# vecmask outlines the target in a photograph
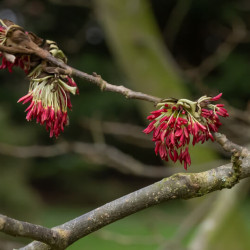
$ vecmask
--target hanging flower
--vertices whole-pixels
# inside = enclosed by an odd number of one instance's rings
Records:
[[[185,99],[167,99],[157,105],[161,109],[151,112],[150,116],[147,117],[151,122],[143,132],[147,134],[153,132],[153,140],[155,143],[155,151],[156,155],[159,154],[162,159],[168,161],[170,159],[175,162],[178,160],[184,163],[184,168],[187,169],[187,165],[191,165],[191,160],[189,152],[189,144],[191,140],[193,145],[199,142],[203,143],[210,139],[214,141],[212,134],[212,132],[217,132],[221,124],[218,116],[227,117],[228,113],[223,104],[219,104],[215,105],[210,103],[219,100],[222,94],[219,95],[212,97],[203,96],[195,102]]]
[[[30,68],[30,56],[28,55],[20,55],[16,56],[5,52],[1,53],[0,51],[0,56],[2,59],[2,64],[0,65],[0,69],[8,69],[9,72],[12,73],[12,68],[15,66],[22,68],[25,72],[27,75]],[[7,45],[11,44],[11,40],[8,36],[8,33],[14,30],[14,29],[18,29],[23,30],[21,27],[9,21],[7,21],[8,25],[1,19],[0,20],[0,44],[3,45]]]
[[[29,121],[36,118],[36,122],[41,124],[41,125],[45,124],[47,131],[50,131],[50,137],[58,137],[61,132],[64,131],[64,126],[68,124],[68,117],[67,110],[72,108],[70,97],[70,93],[75,94],[79,94],[78,88],[73,78],[67,75],[63,75],[58,73],[55,68],[49,66],[51,73],[44,71],[47,65],[47,62],[41,62],[27,75],[30,80],[30,85],[28,94],[18,100],[18,102],[22,102],[23,104],[28,103],[30,104],[24,112],[27,112],[26,119]],[[66,63],[67,59],[63,52],[58,48],[55,42],[51,41],[45,41],[49,46],[49,50],[51,54],[60,60],[65,61]]]
[[[72,85],[73,79],[67,76],[60,76],[58,77],[50,75],[42,78],[35,78],[31,80],[28,94],[19,99],[18,102],[29,103],[29,105],[25,111],[27,112],[26,119],[29,121],[36,118],[36,122],[41,124],[41,125],[45,124],[47,130],[50,131],[50,137],[58,137],[61,132],[64,131],[64,126],[68,124],[68,119],[67,108],[71,109],[72,105],[70,99],[70,93],[75,94],[77,91],[77,87]]]

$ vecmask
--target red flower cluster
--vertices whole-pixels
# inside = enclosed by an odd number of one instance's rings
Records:
[[[14,55],[3,52],[5,53],[0,53],[0,57],[2,57],[2,62],[0,69],[4,69],[7,68],[11,73],[14,66],[19,66],[25,71],[30,81],[30,85],[28,94],[19,99],[18,102],[29,103],[29,107],[24,111],[27,112],[26,119],[29,121],[36,118],[36,122],[42,125],[46,125],[46,129],[50,131],[50,137],[54,136],[58,137],[62,130],[64,132],[64,126],[68,124],[68,119],[67,110],[72,108],[70,97],[70,93],[74,94],[79,93],[79,91],[75,82],[69,75],[59,74],[55,67],[47,62],[35,59],[34,61],[31,61],[31,57],[26,55]],[[0,44],[8,46],[9,40],[8,32],[12,30],[18,29],[22,31],[24,35],[30,36],[29,32],[25,32],[22,28],[9,21],[6,22],[0,19],[1,26],[0,27]],[[59,49],[55,42],[46,39],[44,46],[54,57],[66,63],[67,59],[63,52]],[[28,38],[32,40],[33,34]],[[45,71],[47,66],[50,71]]]
[[[151,133],[153,131],[153,140],[155,143],[155,151],[156,155],[159,154],[162,159],[168,161],[169,158],[175,162],[179,159],[180,163],[184,162],[184,168],[187,169],[187,165],[191,165],[191,160],[188,148],[191,138],[193,146],[194,145],[199,142],[204,143],[205,141],[210,139],[214,142],[214,139],[211,132],[217,132],[219,127],[221,124],[218,116],[222,116],[224,117],[228,116],[227,110],[225,109],[223,104],[214,105],[209,102],[219,100],[222,94],[220,94],[215,97],[210,97],[204,96],[195,102],[185,99],[173,100],[175,99],[167,99],[165,102],[158,104],[162,107],[158,110],[151,112],[151,115],[146,118],[151,121],[152,121],[143,132],[147,134]]]
[[[27,75],[28,73],[30,68],[29,67],[29,63],[30,57],[28,56],[14,57],[13,58],[11,54],[4,53],[0,53],[0,57],[2,57],[2,64],[0,65],[0,69],[8,69],[9,72],[12,73],[12,68],[15,66],[19,67],[24,70]]]
[[[10,73],[12,73],[12,69],[14,66],[18,66],[24,70],[26,74],[27,74],[30,68],[29,64],[30,58],[30,56],[26,55],[16,56],[6,53],[7,52],[1,53],[0,51],[0,57],[2,57],[2,64],[0,65],[0,69],[8,69]],[[0,26],[0,44],[2,45],[6,45],[7,38],[8,32],[10,29],[0,18],[0,24],[3,26]]]
[[[50,137],[58,137],[62,130],[64,132],[64,126],[68,124],[67,108],[71,109],[72,105],[70,99],[70,92],[74,94],[78,91],[76,84],[73,79],[69,77],[62,78],[55,78],[52,75],[50,79],[50,84],[47,85],[48,79],[34,79],[31,83],[30,89],[28,94],[18,100],[18,102],[26,103],[30,103],[29,107],[24,111],[27,112],[26,119],[29,121],[36,118],[36,122],[46,126],[47,131],[50,131]]]

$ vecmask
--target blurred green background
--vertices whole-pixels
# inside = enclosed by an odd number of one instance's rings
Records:
[[[46,39],[55,40],[68,57],[70,65],[90,74],[95,72],[112,84],[123,85],[132,89],[165,98],[171,97],[195,99],[203,94],[214,95],[223,92],[224,103],[228,103],[230,118],[223,120],[222,132],[227,134],[228,138],[242,145],[249,145],[250,133],[250,89],[249,85],[250,71],[250,3],[246,0],[233,1],[197,0],[118,0],[74,0],[70,1],[54,0],[47,1],[35,0],[2,0],[0,4],[0,19],[7,18]],[[13,75],[2,69],[0,75],[0,213],[22,220],[53,227],[128,193],[136,190],[175,172],[184,172],[183,167],[164,163],[154,155],[153,146],[149,137],[143,135],[141,131],[147,124],[146,117],[154,108],[152,104],[136,100],[128,100],[122,96],[114,93],[102,92],[95,86],[80,79],[75,78],[80,90],[80,95],[72,97],[73,111],[69,112],[70,125],[58,139],[51,139],[45,129],[34,122],[25,121],[24,106],[15,102],[28,92],[28,81],[21,70],[15,69]],[[193,250],[222,249],[250,249],[249,237],[250,233],[250,203],[248,182],[244,182],[235,189],[218,192],[189,201],[174,201],[151,208],[117,222],[98,231],[70,246],[70,250],[91,249],[146,249],[189,249]],[[191,150],[192,164],[188,171],[196,172],[215,167],[230,160],[230,155],[224,153],[216,144],[208,143]],[[7,250],[21,246],[29,241],[0,234],[0,249]],[[77,152],[73,146],[75,142],[83,143],[81,153]],[[66,150],[62,151],[54,149],[59,145],[66,145]],[[34,145],[47,146],[50,148],[34,148]],[[45,156],[45,151],[56,155],[49,157]]]

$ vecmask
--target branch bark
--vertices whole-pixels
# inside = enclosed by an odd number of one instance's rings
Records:
[[[31,239],[38,240],[46,243],[53,247],[63,247],[63,239],[59,239],[61,238],[59,233],[55,230],[44,227],[39,225],[35,225],[30,223],[25,222],[16,220],[6,216],[0,214],[0,231],[1,231],[9,235],[16,236],[20,236],[25,237]]]
[[[245,147],[241,147],[243,146],[238,145],[227,139],[227,138],[224,134],[216,133],[214,135],[216,141],[221,145],[224,150],[233,154],[236,153],[239,155],[237,156],[246,157],[250,156],[250,151]]]
[[[93,75],[90,75],[86,73],[69,66],[66,64],[58,60],[54,57],[52,55],[48,54],[43,59],[57,66],[66,70],[71,73],[71,74],[87,81],[98,86],[103,91],[107,91],[112,92],[119,93],[125,96],[126,98],[131,99],[136,99],[143,100],[155,103],[155,104],[161,101],[163,99],[157,97],[145,94],[141,92],[137,92],[125,87],[121,85],[117,86],[109,83],[101,78],[101,76],[96,74],[97,73],[93,73]],[[40,55],[37,56],[41,57]]]
[[[178,199],[189,199],[202,196],[214,191],[232,187],[236,183],[231,181],[234,174],[232,168],[232,164],[227,164],[204,172],[188,174],[189,173],[179,173],[155,183],[104,205],[79,217],[53,228],[55,230],[64,230],[65,234],[64,240],[68,246],[83,237],[107,225],[146,208],[150,207],[163,202]],[[250,177],[250,158],[245,158],[242,162],[241,171],[239,179]],[[52,248],[48,245],[40,242],[35,241],[30,244],[20,249],[29,250],[33,249],[40,250],[48,250]]]

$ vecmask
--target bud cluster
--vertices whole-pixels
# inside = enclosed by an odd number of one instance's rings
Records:
[[[12,73],[12,69],[14,66],[18,66],[23,69],[27,74],[30,68],[30,66],[29,62],[30,58],[30,56],[24,55],[19,55],[15,56],[11,54],[5,52],[1,53],[0,51],[0,58],[2,58],[2,64],[0,65],[0,69],[4,69],[6,68],[8,69],[10,73]],[[7,24],[2,20],[0,18],[0,44],[3,45],[10,46],[11,44],[10,40],[8,39],[9,35],[13,32],[13,30],[21,29],[21,27],[17,25],[13,24],[9,26],[6,25],[11,23],[9,22],[11,21],[7,21],[6,20]]]
[[[222,94],[219,95],[212,97],[203,96],[196,101],[192,101],[185,99],[167,99],[157,105],[157,106],[161,107],[157,110],[150,113],[152,114],[146,118],[151,121],[151,122],[143,132],[147,134],[153,132],[153,140],[155,143],[155,151],[156,155],[159,154],[162,159],[168,161],[169,157],[174,163],[178,160],[182,163],[184,163],[184,168],[187,169],[187,165],[191,165],[191,160],[189,152],[189,144],[192,139],[192,146],[199,142],[203,143],[209,139],[214,140],[212,132],[217,132],[222,123],[219,120],[219,116],[227,117],[228,113],[223,104],[211,104],[211,102],[219,100]]]

